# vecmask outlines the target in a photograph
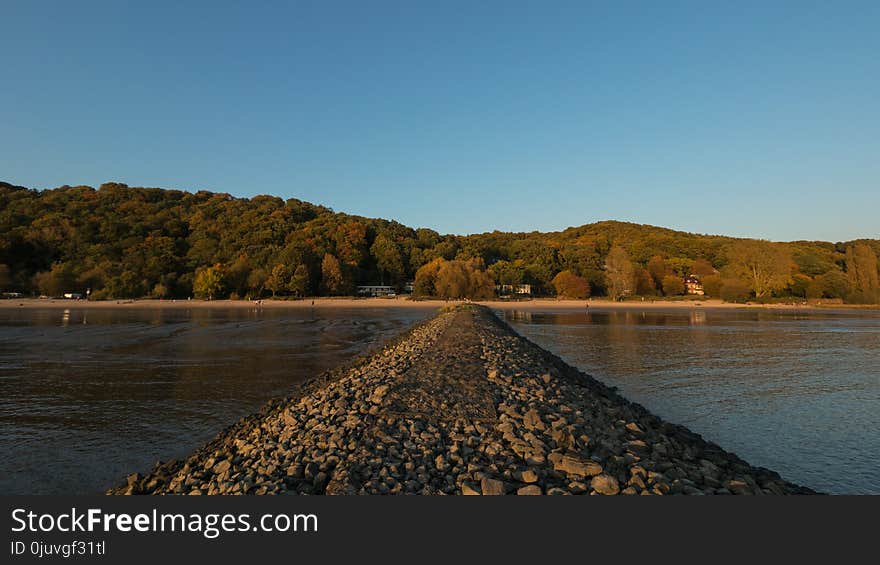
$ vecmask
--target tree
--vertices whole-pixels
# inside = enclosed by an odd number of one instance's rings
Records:
[[[54,297],[60,296],[67,292],[79,292],[76,286],[76,279],[72,265],[61,262],[55,262],[50,271],[38,273],[34,278],[34,284],[43,295]]]
[[[558,296],[573,299],[584,299],[590,297],[590,288],[588,280],[578,276],[568,270],[564,270],[557,274],[553,279],[552,283]]]
[[[487,299],[492,297],[494,293],[494,281],[489,273],[483,267],[482,260],[478,259],[449,261],[438,258],[419,269],[417,273],[413,292],[418,296],[436,296],[446,299]]]
[[[814,278],[812,282],[808,284],[806,289],[807,297],[811,299],[832,298],[842,298],[846,296],[850,289],[848,280],[845,274],[839,271],[830,271]]]
[[[625,250],[621,247],[616,245],[611,248],[606,259],[605,268],[606,277],[608,284],[607,288],[608,294],[613,300],[618,300],[632,293],[634,286],[634,267]]]
[[[490,273],[483,268],[482,260],[471,261],[469,272],[469,287],[467,297],[476,300],[486,300],[494,297],[495,282]]]
[[[367,226],[361,222],[355,220],[351,220],[339,226],[336,230],[334,236],[337,254],[341,261],[353,268],[357,268],[368,254],[367,243]]]
[[[310,283],[310,273],[307,266],[305,264],[301,264],[296,267],[290,281],[289,290],[299,297],[305,296],[309,293]]]
[[[730,302],[741,302],[746,301],[750,297],[751,287],[745,281],[735,278],[723,280],[720,290],[720,297],[724,300]]]
[[[339,293],[343,287],[344,281],[340,264],[336,257],[328,253],[323,256],[321,269],[322,273],[321,283],[324,291],[329,295],[334,295]]]
[[[0,291],[5,290],[10,286],[12,280],[9,267],[5,264],[0,264]]]
[[[704,259],[696,259],[693,263],[691,270],[691,274],[695,275],[702,278],[714,275],[716,271],[713,266],[710,262]]]
[[[635,267],[635,294],[644,296],[649,295],[657,295],[657,290],[653,278],[647,269],[639,267]]]
[[[712,275],[703,277],[702,282],[705,295],[712,297],[720,297],[723,280],[720,275]]]
[[[246,254],[241,254],[229,267],[225,273],[225,280],[227,287],[239,297],[244,296],[247,292],[249,287],[248,282],[252,267],[249,259]]]
[[[465,261],[455,260],[441,262],[435,283],[438,296],[445,299],[462,299],[468,297],[470,286],[470,277]]]
[[[740,240],[730,246],[727,253],[728,259],[728,268],[733,275],[746,282],[754,293],[756,298],[762,298],[785,287],[791,281],[791,270],[793,264],[790,253],[783,245],[760,240]]]
[[[436,286],[437,278],[441,264],[446,261],[441,258],[436,258],[418,269],[415,276],[413,293],[415,297],[437,296],[437,290]]]
[[[525,269],[522,264],[522,261],[513,261],[499,260],[492,264],[488,270],[498,284],[503,285],[517,285],[524,283]]]
[[[379,234],[370,249],[371,253],[376,260],[376,264],[382,275],[388,277],[388,282],[391,283],[398,281],[402,278],[404,271],[404,266],[400,250],[397,244],[391,239],[383,234]]]
[[[878,267],[877,256],[867,244],[858,243],[852,246],[848,246],[846,250],[846,272],[850,287],[849,298],[850,302],[873,303],[880,301],[880,281],[878,275]]]
[[[813,281],[809,276],[799,273],[793,275],[788,288],[789,293],[793,296],[803,298],[807,298],[807,290],[809,286]]]
[[[679,276],[674,274],[664,276],[662,283],[662,287],[664,295],[669,296],[675,296],[684,294],[686,290],[683,279]]]
[[[266,280],[265,285],[272,293],[273,299],[277,294],[286,292],[290,290],[290,282],[292,274],[291,270],[284,264],[276,264],[273,268]]]
[[[263,294],[269,275],[265,269],[259,268],[251,270],[248,276],[247,283],[248,288],[253,298],[258,298]]]
[[[197,271],[193,284],[193,291],[197,297],[204,298],[208,300],[212,300],[223,292],[224,286],[224,274],[222,264],[217,263],[215,265],[203,268]]]
[[[336,293],[346,293],[354,281],[385,279],[396,285],[436,259],[454,260],[483,259],[489,267],[489,275],[501,285],[531,284],[535,293],[553,289],[552,280],[563,270],[588,280],[592,295],[651,294],[661,292],[665,275],[699,275],[708,293],[720,293],[720,279],[741,278],[752,285],[753,274],[729,266],[729,250],[738,240],[621,222],[599,222],[552,233],[487,233],[464,236],[442,235],[427,229],[416,230],[385,220],[350,216],[294,199],[259,196],[238,199],[227,194],[131,187],[112,182],[98,188],[65,186],[47,190],[30,190],[0,182],[0,262],[8,267],[6,289],[30,292],[54,283],[53,263],[63,263],[71,276],[58,292],[93,290],[91,297],[137,297],[151,294],[158,284],[164,286],[169,296],[192,296],[196,269],[219,263],[225,264],[225,291],[261,297],[275,264],[290,266],[274,294],[287,294],[296,266],[305,264],[310,275],[305,294],[329,292],[324,282],[323,256],[330,253],[339,261],[344,283]],[[866,249],[880,256],[880,239],[836,243],[813,241],[772,244],[789,251],[794,262],[790,273],[810,276],[752,293],[781,296],[810,294],[856,301],[872,300],[872,277]],[[626,251],[634,269],[634,283],[604,268],[613,243]],[[420,288],[436,295],[433,276],[420,276]],[[720,276],[713,288],[708,279]]]
[[[662,286],[663,278],[670,273],[670,270],[662,256],[656,255],[648,261],[647,269],[652,278],[656,289],[661,290]]]

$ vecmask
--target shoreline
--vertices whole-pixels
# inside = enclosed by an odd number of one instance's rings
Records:
[[[523,337],[484,306],[458,305],[445,309],[384,344],[376,353],[308,380],[286,398],[271,400],[259,413],[240,419],[186,459],[160,463],[146,475],[135,473],[106,494],[330,494],[515,495],[816,494],[811,489],[786,481],[773,471],[751,465],[681,425],[669,423]]]
[[[229,308],[251,309],[256,308],[279,310],[288,309],[329,308],[440,308],[445,306],[469,303],[465,301],[446,301],[438,299],[412,300],[406,297],[388,298],[321,297],[298,300],[282,300],[264,299],[259,306],[249,300],[175,300],[141,299],[92,301],[68,299],[50,299],[28,298],[0,300],[0,310],[20,309],[62,308],[69,309],[196,309]],[[586,309],[607,310],[668,310],[723,309],[842,312],[859,311],[880,311],[880,305],[842,304],[745,304],[725,302],[719,299],[693,300],[652,300],[617,302],[605,299],[577,300],[539,298],[519,301],[495,300],[473,302],[493,309],[506,310],[582,310]]]

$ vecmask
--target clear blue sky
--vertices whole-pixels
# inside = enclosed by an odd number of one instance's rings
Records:
[[[880,236],[880,2],[738,1],[479,2],[473,1],[157,2],[4,0],[0,6],[0,180],[37,188],[118,181],[134,185],[294,197],[362,215],[389,218],[451,234],[493,230],[554,230],[604,219],[619,219],[694,231],[785,240],[806,238],[832,240]]]

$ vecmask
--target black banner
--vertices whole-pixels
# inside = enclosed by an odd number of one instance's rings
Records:
[[[201,563],[227,563],[269,559],[379,560],[383,562],[443,561],[469,563],[477,559],[505,559],[512,563],[611,557],[628,562],[665,557],[687,562],[711,562],[721,558],[758,558],[774,551],[788,558],[825,556],[835,560],[869,550],[876,528],[873,518],[880,506],[877,497],[758,497],[754,498],[644,497],[373,497],[2,497],[4,542],[2,563],[16,563],[75,560],[120,563],[176,562],[187,555]]]

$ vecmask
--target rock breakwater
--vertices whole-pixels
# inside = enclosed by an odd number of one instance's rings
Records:
[[[260,413],[240,420],[187,459],[160,464],[144,477],[137,473],[107,494],[406,494],[525,495],[810,494],[814,491],[788,482],[769,470],[753,466],[685,428],[664,421],[514,332],[485,307],[465,305],[446,310],[357,364],[323,374],[286,399],[271,402]]]

